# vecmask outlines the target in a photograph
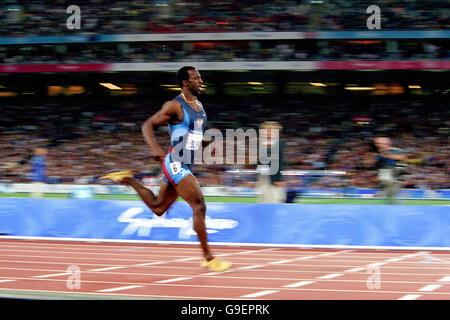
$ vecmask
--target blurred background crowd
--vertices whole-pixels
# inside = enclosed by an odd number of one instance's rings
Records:
[[[180,0],[142,0],[130,1],[80,0],[75,3],[80,7],[83,19],[83,32],[100,34],[131,33],[211,32],[256,31],[305,31],[366,29],[367,7],[374,4],[374,1],[312,0],[278,0],[269,2],[261,0],[196,0],[192,1]],[[65,28],[67,1],[61,0],[4,0],[0,8],[0,34],[7,36],[19,36],[69,34],[75,32]],[[397,1],[389,0],[379,0],[375,2],[383,11],[381,23],[384,30],[395,29],[416,29],[450,29],[450,10],[448,0],[428,0],[424,1],[404,0]]]
[[[392,137],[394,147],[402,148],[408,156],[418,160],[413,164],[409,164],[402,178],[403,186],[410,188],[450,189],[450,166],[448,89],[447,95],[437,98],[426,96],[396,95],[394,99],[386,96],[375,99],[356,99],[350,96],[318,96],[313,99],[300,97],[292,98],[259,97],[247,95],[223,98],[206,94],[204,102],[208,113],[208,128],[227,129],[257,129],[264,120],[278,121],[283,127],[282,136],[285,143],[285,170],[341,170],[347,172],[343,179],[325,178],[313,180],[309,187],[328,188],[346,186],[375,189],[378,185],[372,138],[380,135]],[[269,2],[258,0],[179,0],[127,1],[81,0],[74,3],[81,8],[82,26],[80,30],[67,29],[67,0],[5,0],[0,3],[0,37],[66,35],[133,34],[219,32],[255,32],[296,31],[300,32],[366,30],[367,9],[374,1],[313,0],[277,0]],[[132,169],[139,177],[160,175],[160,164],[153,162],[140,132],[141,124],[160,107],[163,101],[136,96],[123,103],[110,96],[97,98],[81,95],[76,98],[63,100],[53,99],[3,100],[0,121],[0,182],[28,182],[32,181],[30,160],[35,147],[47,147],[47,174],[49,183],[97,183],[100,176],[110,169]],[[0,44],[0,64],[37,64],[139,62],[177,62],[185,64],[207,61],[383,60],[449,60],[450,48],[448,39],[421,38],[373,39],[320,39],[312,37],[305,39],[274,40],[194,41],[124,41],[105,43],[98,42],[27,44]],[[445,0],[408,1],[378,0],[376,4],[382,9],[381,22],[382,30],[450,30],[450,3]],[[254,187],[253,179],[229,179],[226,170],[256,167],[216,164],[196,166],[196,174],[203,186],[223,185],[231,182],[237,185]],[[165,126],[157,134],[157,140],[168,149],[169,137]],[[369,121],[356,122],[354,116],[364,116]],[[6,85],[1,83],[0,92],[6,94]],[[38,85],[40,75],[35,75],[34,86]]]
[[[317,179],[310,187],[328,188],[348,186],[364,188],[377,188],[375,154],[371,146],[374,136],[391,136],[395,147],[402,148],[411,159],[417,159],[417,163],[409,165],[402,180],[404,187],[436,189],[450,188],[450,148],[448,141],[450,111],[446,100],[402,98],[394,100],[385,98],[368,101],[340,98],[330,101],[326,96],[314,101],[298,99],[285,100],[247,98],[208,101],[204,106],[209,109],[208,128],[217,128],[225,135],[225,129],[250,128],[258,129],[259,124],[268,119],[276,120],[283,125],[282,137],[285,142],[285,170],[341,170],[347,173],[344,179]],[[58,102],[4,106],[0,127],[0,182],[29,182],[31,171],[28,160],[35,147],[44,147],[48,148],[47,172],[50,183],[96,183],[99,176],[111,169],[131,169],[139,176],[157,176],[161,166],[150,159],[150,154],[143,140],[140,130],[142,122],[161,107],[141,100],[117,103],[113,100],[100,101],[87,99],[64,103],[65,109],[61,109]],[[228,184],[226,170],[241,168],[256,168],[252,165],[196,165],[195,172],[203,187]],[[166,127],[162,127],[157,133],[157,139],[167,150],[170,145]],[[251,178],[233,181],[241,186],[255,186]],[[357,115],[366,117],[363,123],[357,120]]]
[[[168,62],[172,61],[193,62],[218,61],[222,62],[235,61],[303,61],[328,60],[448,60],[450,56],[450,42],[443,39],[431,39],[421,40],[417,39],[345,40],[269,40],[259,41],[255,40],[192,42],[135,42],[103,43],[57,44],[11,46],[0,45],[0,64],[84,63],[157,62]]]

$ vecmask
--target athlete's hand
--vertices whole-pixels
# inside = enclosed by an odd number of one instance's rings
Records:
[[[156,160],[154,161],[162,162],[164,158],[165,154],[163,150],[158,146],[155,146],[150,150],[152,159]]]

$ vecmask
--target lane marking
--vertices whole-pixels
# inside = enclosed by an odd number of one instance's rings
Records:
[[[350,273],[357,272],[365,270],[367,268],[361,267],[356,267],[358,268],[354,268],[346,270],[343,272]]]
[[[444,276],[444,277],[438,280],[440,282],[450,282],[450,276]]]
[[[246,266],[237,268],[237,269],[241,270],[245,269],[244,270],[248,269],[252,269],[260,267],[264,267],[264,265],[249,265],[251,266]]]
[[[262,291],[254,293],[241,296],[243,298],[253,298],[262,296],[278,292],[278,290],[265,290],[263,291]]]
[[[144,286],[138,285],[129,285],[131,286],[126,286],[113,288],[107,289],[97,290],[97,292],[112,292],[124,290],[138,288]]]
[[[282,264],[292,262],[296,259],[290,259],[288,260],[283,260],[271,262],[267,263],[269,264]]]
[[[156,261],[154,262],[144,263],[132,265],[135,266],[145,266],[156,265],[168,263],[165,261]]]
[[[114,270],[124,268],[126,267],[120,266],[112,266],[114,267],[110,267],[100,268],[87,270],[90,271],[103,271]]]
[[[43,275],[33,276],[31,277],[38,278],[44,278],[60,276],[66,275],[70,275],[73,273],[65,272],[63,273],[47,274]]]
[[[331,279],[344,275],[341,273],[338,273],[334,274],[329,274],[317,277],[320,279]]]
[[[153,283],[169,283],[173,282],[186,280],[191,279],[193,278],[189,277],[180,277],[178,278],[173,278],[165,280],[156,281]]]
[[[377,263],[368,264],[367,267],[376,267],[381,266],[386,264],[386,262],[375,262]]]
[[[399,298],[398,300],[415,300],[422,296],[423,295],[413,294],[408,294],[410,295],[406,295]]]
[[[294,259],[295,260],[306,260],[323,257],[326,256],[330,256],[343,253],[349,252],[349,250],[340,250],[342,251],[330,252],[324,253],[312,256],[305,256]]]
[[[427,285],[419,289],[418,291],[424,291],[428,292],[433,291],[443,286],[444,285],[436,284],[431,284]]]
[[[284,287],[289,288],[295,288],[307,285],[314,283],[316,282],[314,281],[301,281],[299,282],[294,283],[286,285],[282,286]]]
[[[386,262],[397,262],[403,259],[400,257],[397,258],[391,258],[386,260]]]
[[[191,257],[189,258],[183,258],[174,260],[171,262],[179,262],[188,261],[192,260],[199,259],[198,257]]]

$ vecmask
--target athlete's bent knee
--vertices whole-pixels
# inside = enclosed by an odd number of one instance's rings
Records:
[[[194,213],[204,214],[206,211],[206,205],[204,201],[200,201],[192,205]]]

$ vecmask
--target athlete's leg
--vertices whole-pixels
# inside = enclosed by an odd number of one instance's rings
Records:
[[[161,216],[173,203],[177,198],[178,194],[174,186],[162,180],[160,184],[159,192],[157,196],[149,189],[144,186],[139,180],[132,178],[127,178],[122,181],[122,183],[131,186],[138,194],[144,202],[156,215]]]
[[[177,184],[176,189],[178,193],[191,207],[193,211],[193,226],[194,230],[197,234],[202,249],[204,254],[205,259],[209,261],[213,259],[213,256],[209,248],[208,244],[206,226],[205,220],[206,206],[203,195],[198,182],[196,178],[191,174],[190,174],[185,177]]]

